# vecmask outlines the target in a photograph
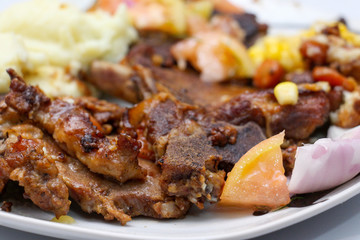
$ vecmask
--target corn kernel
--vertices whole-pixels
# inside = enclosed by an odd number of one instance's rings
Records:
[[[282,82],[278,84],[277,84],[275,88],[274,89],[274,94],[277,100],[280,105],[294,105],[297,103],[298,99],[298,88],[296,84],[292,82]]]
[[[66,224],[71,224],[75,223],[75,219],[70,216],[66,215],[62,215],[64,216],[61,216],[58,218],[55,217],[50,221],[55,222]]]

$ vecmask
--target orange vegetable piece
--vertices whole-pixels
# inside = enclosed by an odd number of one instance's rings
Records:
[[[280,146],[283,142],[284,138],[284,131],[274,136],[259,143],[242,156],[228,175],[222,194],[220,197],[220,204],[258,209],[267,210],[274,209],[288,204],[290,201],[289,193],[287,185],[287,178],[285,177],[282,159],[282,154]]]
[[[357,84],[356,84],[355,80],[351,79],[352,78],[347,78],[335,70],[331,68],[327,67],[321,67],[319,66],[314,68],[312,74],[314,81],[324,81],[328,82],[331,86],[340,86],[344,87],[345,90],[352,91],[356,88]]]
[[[265,89],[268,88],[272,88],[276,86],[280,81],[284,75],[285,71],[279,62],[275,60],[268,59],[263,62],[257,69],[253,80],[253,85],[256,87]]]

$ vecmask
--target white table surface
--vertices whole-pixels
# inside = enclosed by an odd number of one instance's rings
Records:
[[[331,1],[319,0],[315,1],[309,0],[260,0],[256,1],[252,0],[245,0],[241,1],[233,0],[234,2],[238,2],[247,9],[257,14],[260,20],[272,24],[282,27],[303,26],[308,26],[313,22],[317,20],[328,20],[335,19],[341,16],[346,17],[351,28],[360,32],[360,16],[359,11],[360,1],[353,0]],[[319,215],[294,225],[272,233],[254,239],[257,240],[286,240],[290,239],[294,240],[301,239],[332,240],[351,240],[360,239],[360,194],[344,203]],[[57,238],[46,237],[0,226],[0,239],[52,240]],[[18,1],[7,1],[0,0],[0,10]],[[83,0],[69,1],[70,2],[87,2]]]

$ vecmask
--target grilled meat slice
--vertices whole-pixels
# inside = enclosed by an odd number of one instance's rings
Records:
[[[176,100],[173,96],[165,93],[161,93],[137,105],[128,111],[126,127],[127,131],[141,132],[142,141],[145,142],[146,149],[142,149],[141,152],[152,150],[155,154],[149,156],[154,156],[161,167],[162,175],[162,187],[170,196],[186,197],[202,209],[204,201],[216,202],[219,198],[224,181],[225,172],[216,170],[221,157],[212,145],[212,141],[217,142],[214,138],[219,139],[226,144],[233,134],[231,131],[227,132],[227,128],[222,132],[218,129],[214,130],[214,124],[209,124],[210,120],[206,120],[199,109]]]
[[[183,103],[177,100],[172,96],[166,93],[161,93],[143,101],[132,108],[128,110],[124,124],[124,130],[129,131],[142,132],[147,142],[151,145],[154,150],[155,155],[158,159],[163,155],[168,135],[172,129],[180,125],[185,119],[194,115],[197,108]],[[129,135],[133,135],[130,132]]]
[[[96,120],[96,121],[102,125],[105,124],[112,124],[117,123],[121,120],[122,116],[125,111],[125,108],[119,106],[119,105],[102,100],[92,97],[80,97],[76,98],[66,98],[69,99],[73,99],[74,103],[74,104],[78,105],[88,111]]]
[[[106,220],[111,220],[115,218],[120,221],[123,225],[134,216],[147,216],[155,218],[179,218],[185,216],[191,204],[183,198],[167,197],[161,189],[159,179],[160,175],[153,163],[147,164],[156,170],[151,170],[144,180],[134,180],[121,185],[113,181],[106,179],[101,176],[91,172],[82,164],[75,159],[69,158],[67,162],[58,162],[57,166],[63,179],[69,188],[71,196],[81,207],[86,212],[96,212],[103,215]]]
[[[42,209],[47,211],[51,211],[55,213],[56,217],[67,214],[70,206],[69,193],[65,184],[60,177],[54,162],[64,160],[64,155],[52,141],[48,136],[44,135],[40,129],[28,124],[20,124],[7,129],[5,134],[7,137],[1,144],[2,157],[1,158],[1,177],[3,180],[5,176],[14,181],[18,181],[20,186],[23,186],[25,192],[24,196],[32,200],[32,202]]]
[[[221,192],[224,182],[225,172],[221,171],[217,171],[217,165],[222,158],[212,146],[205,133],[198,124],[191,120],[187,120],[179,126],[171,130],[167,137],[168,139],[164,155],[159,160],[162,170],[162,182],[163,188],[167,189],[168,195],[181,196],[187,196],[190,201],[194,203],[201,209],[205,200],[212,202],[217,202]]]
[[[177,68],[164,68],[152,65],[151,68],[140,67],[138,66],[133,68],[125,63],[116,64],[104,62],[94,62],[91,67],[90,74],[87,80],[99,87],[98,88],[107,93],[133,103],[137,103],[154,95],[160,92],[169,92],[182,102],[194,105],[202,106],[206,107],[218,104],[222,102],[245,92],[254,91],[238,83],[206,83],[200,80],[198,73],[192,70],[188,70],[182,71]],[[122,73],[121,69],[125,68],[132,74]]]
[[[66,101],[59,99],[51,100],[45,96],[41,90],[35,87],[27,86],[23,80],[12,71],[8,71],[11,77],[11,92],[5,97],[6,104],[13,108],[20,114],[27,117],[40,127],[46,130],[67,153],[77,158],[89,167],[91,171],[110,176],[121,182],[124,182],[130,179],[143,178],[143,174],[138,164],[137,157],[139,147],[139,143],[129,136],[122,134],[114,138],[107,138],[96,126],[100,125],[96,121],[87,111],[70,101]]]
[[[219,164],[219,169],[222,169],[229,173],[233,167],[245,153],[258,143],[266,139],[262,129],[257,124],[253,122],[249,122],[244,125],[234,127],[237,132],[236,136],[236,140],[233,144],[229,143],[223,146],[214,146],[220,156],[222,156],[222,159]]]
[[[106,135],[109,135],[113,133],[118,131],[119,125],[120,122],[126,109],[118,105],[104,100],[100,100],[96,98],[92,97],[80,97],[76,98],[67,97],[61,99],[68,102],[74,102],[74,104],[79,106],[84,109],[90,113],[90,115],[94,117],[96,121],[93,121],[93,123],[100,123],[96,127],[102,132]]]
[[[260,91],[252,93],[242,94],[219,106],[212,112],[215,119],[225,121],[237,125],[252,121],[256,122],[261,126],[266,128],[266,132],[267,136],[271,136],[285,129],[286,136],[289,138],[298,139],[305,139],[309,137],[317,127],[322,126],[328,118],[330,109],[330,104],[326,94],[321,91],[316,92],[306,91],[300,91],[299,95],[299,99],[296,105],[281,105],[277,103],[272,91]]]

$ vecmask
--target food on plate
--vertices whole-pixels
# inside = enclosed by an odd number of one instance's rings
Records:
[[[220,203],[240,207],[248,207],[260,210],[266,210],[278,208],[284,206],[290,202],[289,191],[287,185],[287,179],[284,173],[284,169],[282,161],[282,154],[280,146],[283,142],[284,138],[284,131],[261,142],[252,148],[245,154],[241,158],[235,165],[228,175],[223,191],[220,197]]]
[[[82,12],[71,6],[54,1],[34,0],[9,9],[0,15],[0,19],[12,20],[12,24],[0,23],[0,39],[4,40],[0,69],[4,75],[6,69],[10,77],[1,78],[1,86],[7,94],[0,101],[0,190],[4,189],[9,181],[14,181],[24,188],[25,196],[41,209],[53,212],[58,219],[68,213],[71,202],[76,202],[84,212],[101,214],[105,220],[118,220],[123,226],[135,216],[145,216],[159,219],[184,218],[192,205],[205,210],[208,204],[220,203],[258,210],[275,210],[290,203],[290,194],[316,191],[336,186],[352,178],[358,171],[355,145],[359,139],[356,129],[340,138],[314,140],[319,132],[327,129],[330,118],[333,125],[352,127],[360,124],[358,73],[360,38],[349,31],[343,22],[314,25],[311,29],[290,37],[264,36],[268,26],[257,22],[256,17],[228,4],[222,5],[217,1],[99,0],[88,12]],[[125,107],[94,96],[100,92],[131,102]],[[332,180],[318,179],[324,170],[334,171]],[[346,163],[338,161],[344,151]],[[343,165],[346,175],[339,171]]]
[[[3,107],[1,126],[4,141],[2,147],[5,151],[3,166],[11,165],[12,157],[6,154],[10,147],[6,144],[11,143],[10,132],[13,128],[21,129],[26,122],[30,130],[20,138],[13,137],[18,141],[24,138],[35,144],[23,145],[14,150],[14,154],[28,158],[31,164],[38,164],[38,160],[50,152],[49,158],[54,172],[54,179],[68,191],[52,190],[58,193],[67,193],[87,212],[96,212],[103,215],[106,220],[117,219],[124,225],[133,216],[143,215],[158,218],[177,218],[185,216],[192,202],[202,209],[205,202],[218,202],[224,182],[225,171],[218,168],[219,164],[228,170],[240,154],[244,154],[252,146],[264,139],[261,129],[255,124],[248,124],[241,128],[222,121],[217,121],[197,107],[182,103],[169,94],[161,93],[126,110],[113,104],[87,97],[77,98],[68,97],[51,100],[37,87],[27,86],[23,79],[12,70],[8,70],[11,77],[11,91],[6,95]],[[24,185],[29,191],[41,184],[46,185],[38,191],[33,191],[34,196],[30,194],[30,199],[42,209],[54,212],[58,217],[67,213],[69,204],[68,195],[63,196],[66,205],[61,208],[63,212],[54,208],[47,207],[51,198],[42,192],[57,185],[49,185],[49,176],[44,179],[36,179],[40,184]],[[4,186],[9,179],[22,183],[21,178],[32,178],[32,172],[26,172],[20,175],[10,168],[2,179]],[[249,139],[240,134],[244,130],[260,134]],[[242,153],[236,150],[239,145]],[[38,152],[34,153],[34,147]]]
[[[177,61],[180,69],[186,69],[186,61],[190,62],[194,68],[201,72],[200,79],[206,82],[216,82],[223,81],[230,78],[248,77],[253,76],[254,68],[245,48],[241,43],[227,34],[223,34],[222,32],[212,31],[202,31],[189,38],[177,43],[172,47],[171,52]]]
[[[360,156],[358,148],[360,141],[360,128],[356,127],[335,139],[325,138],[317,140],[314,144],[308,144],[297,148],[295,165],[293,171],[289,184],[289,191],[292,193],[302,193],[315,192],[330,189],[339,185],[351,179],[360,172]]]
[[[137,155],[139,144],[129,136],[122,134],[112,138],[105,136],[99,123],[89,115],[87,111],[73,103],[71,100],[63,100],[59,99],[51,100],[39,89],[31,86],[27,86],[21,77],[14,72],[9,70],[9,75],[11,76],[10,93],[4,98],[7,105],[18,112],[22,117],[30,119],[36,124],[47,131],[54,139],[59,144],[64,148],[67,153],[77,158],[94,172],[108,175],[122,182],[132,179],[140,179],[144,177],[138,164]]]
[[[71,224],[75,223],[75,219],[70,216],[66,215],[64,215],[58,218],[55,217],[50,221],[62,223],[65,224]]]
[[[33,83],[43,85],[42,89],[51,96],[62,96],[71,95],[75,96],[86,95],[91,95],[91,88],[77,79],[78,70],[85,70],[93,60],[98,59],[114,62],[121,60],[127,52],[129,44],[135,40],[137,35],[135,29],[130,25],[125,7],[120,7],[113,16],[101,11],[96,11],[89,13],[83,12],[71,5],[61,3],[55,0],[50,1],[44,0],[35,0],[17,4],[0,13],[0,33],[2,58],[0,58],[1,82],[0,92],[7,93],[10,81],[5,71],[10,66],[23,75]]]
[[[277,84],[274,89],[274,94],[276,98],[276,99],[280,105],[295,105],[298,101],[298,97],[299,93],[298,92],[298,88],[296,84],[292,82],[283,82],[278,84]]]

